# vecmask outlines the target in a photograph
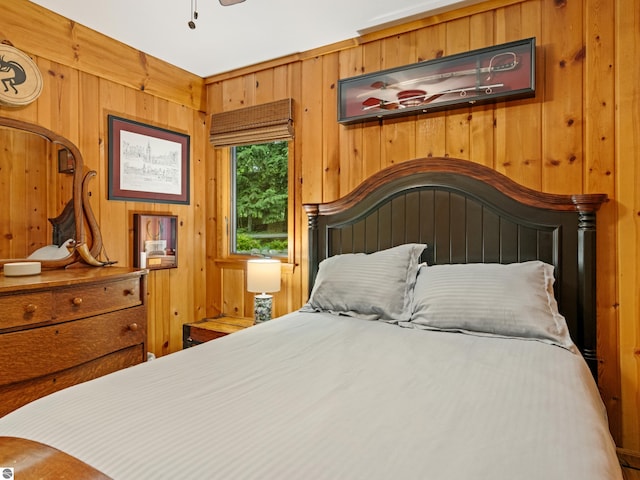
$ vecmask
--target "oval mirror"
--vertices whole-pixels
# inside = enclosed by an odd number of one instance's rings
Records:
[[[78,262],[99,266],[115,263],[97,260],[102,250],[102,236],[89,202],[88,183],[97,172],[84,170],[82,155],[74,144],[67,139],[41,126],[15,119],[0,117],[0,143],[3,147],[0,152],[0,183],[3,187],[1,195],[3,207],[0,211],[0,223],[2,230],[0,241],[0,266],[10,262],[29,261],[41,262],[41,268],[62,268]]]

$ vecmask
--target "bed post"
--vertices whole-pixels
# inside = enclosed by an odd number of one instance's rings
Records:
[[[578,243],[577,247],[578,263],[578,318],[581,319],[582,352],[596,382],[598,378],[597,333],[596,284],[596,212],[604,198],[593,201],[593,196],[574,195],[572,199],[578,212]]]
[[[319,208],[318,204],[305,204],[304,208],[308,216],[308,229],[309,243],[308,247],[309,282],[308,289],[310,294],[314,284],[318,269],[318,222]]]

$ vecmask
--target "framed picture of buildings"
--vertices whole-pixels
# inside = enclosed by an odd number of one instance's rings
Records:
[[[161,203],[189,204],[189,167],[190,139],[188,135],[126,119],[108,115],[109,131],[109,199]]]

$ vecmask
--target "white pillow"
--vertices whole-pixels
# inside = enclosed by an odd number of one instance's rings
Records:
[[[411,327],[468,333],[481,335],[528,339],[558,345],[574,352],[578,352],[570,337],[565,319],[558,311],[553,289],[554,279],[553,266],[540,261],[531,261],[523,263],[503,264],[458,264],[425,266],[420,269],[416,282],[412,310]]]
[[[413,289],[420,264],[420,256],[427,245],[421,244],[406,244],[369,254],[360,253],[335,255],[322,261],[308,302],[301,311],[322,311],[372,320],[380,320],[392,323],[409,320],[411,313],[411,301]]]

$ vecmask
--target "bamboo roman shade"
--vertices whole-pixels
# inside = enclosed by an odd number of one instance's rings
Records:
[[[233,146],[251,144],[290,139],[294,136],[293,124],[292,99],[289,98],[268,103],[215,114],[211,115],[210,143],[215,147]]]

